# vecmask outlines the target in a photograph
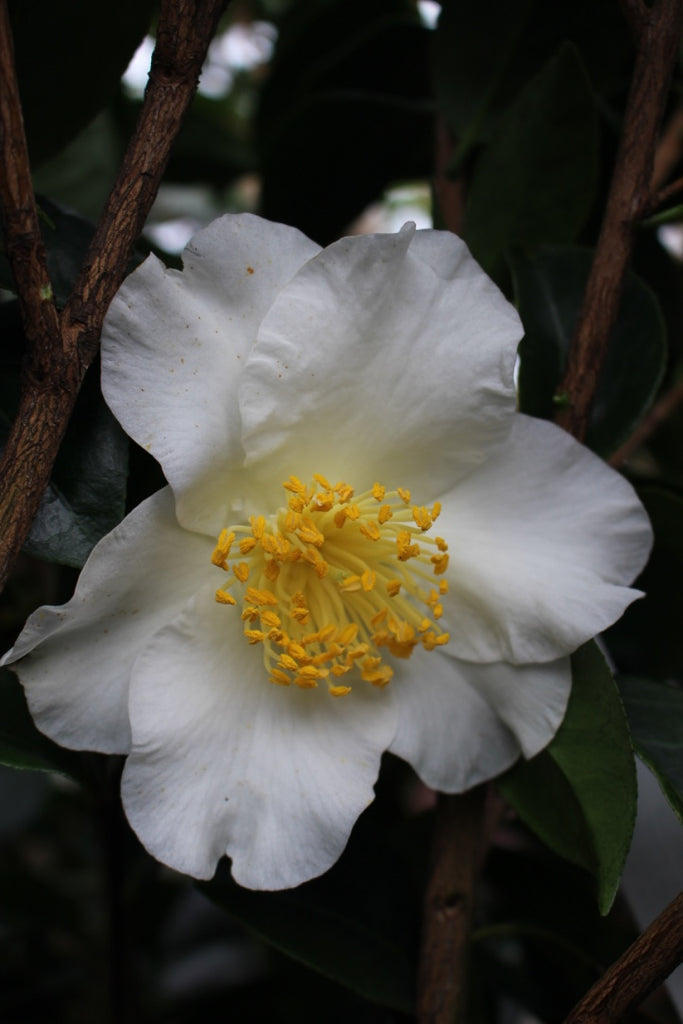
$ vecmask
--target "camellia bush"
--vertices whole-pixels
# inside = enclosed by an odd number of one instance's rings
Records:
[[[683,815],[683,215],[682,0],[512,0],[231,0],[122,0],[116,6],[73,0],[0,0],[0,191],[4,253],[0,266],[0,565],[3,653],[0,663],[0,1018],[4,1022],[331,1022],[521,1024],[681,1021],[683,914],[680,820]]]

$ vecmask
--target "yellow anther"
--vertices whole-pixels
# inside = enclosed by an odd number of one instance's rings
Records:
[[[350,694],[352,685],[343,685],[339,678],[354,673],[372,686],[385,686],[392,678],[391,658],[409,658],[419,643],[428,651],[448,643],[448,634],[439,632],[438,621],[444,614],[447,580],[435,580],[432,589],[424,587],[425,567],[430,565],[435,577],[442,577],[448,565],[448,546],[444,537],[422,537],[431,528],[442,507],[412,504],[409,489],[388,490],[377,481],[353,503],[354,489],[343,480],[332,485],[327,477],[317,472],[307,483],[292,475],[283,486],[288,495],[278,510],[249,517],[250,533],[246,537],[244,523],[221,530],[210,561],[230,575],[230,582],[215,592],[217,602],[230,606],[239,603],[244,635],[250,645],[263,644],[265,671],[272,684],[313,690],[326,677],[331,696]],[[234,581],[244,585],[236,597],[229,587]],[[359,526],[341,532],[348,518]],[[236,558],[230,559],[231,545],[238,550]]]
[[[437,501],[433,504],[431,512],[432,520],[435,521],[441,513],[442,507],[442,503]]]
[[[373,590],[375,586],[377,573],[373,570],[366,570],[361,577],[361,583],[364,591],[369,592]]]
[[[265,589],[261,590],[253,587],[248,587],[245,595],[246,600],[255,605],[271,605],[275,606],[279,603],[277,597],[269,590]]]
[[[334,489],[342,503],[346,503],[350,501],[354,494],[354,488],[343,482],[339,482]]]
[[[345,646],[354,641],[359,631],[359,624],[354,622],[355,623],[350,623],[340,631],[337,637],[338,644]]]
[[[273,560],[268,560],[264,566],[264,576],[272,583],[276,581],[280,572],[280,567],[277,561]]]
[[[335,495],[331,492],[320,492],[316,494],[312,500],[312,511],[321,512],[329,511],[335,504]]]
[[[393,676],[393,671],[388,665],[384,665],[372,672],[364,673],[363,672],[362,677],[376,687],[382,688],[390,682]]]
[[[313,544],[320,547],[325,541],[325,536],[316,526],[312,519],[304,517],[296,533],[304,543]]]
[[[223,568],[227,568],[226,564],[232,544],[235,540],[235,536],[234,532],[229,532],[224,528],[219,535],[217,544],[211,557],[212,563],[218,567]]]
[[[424,506],[420,507],[414,506],[412,509],[413,518],[418,527],[424,532],[430,528],[432,524],[432,519],[429,511]]]
[[[306,487],[301,480],[294,476],[290,476],[288,480],[282,484],[285,489],[299,496],[305,496],[306,492]]]
[[[261,516],[250,516],[250,522],[253,536],[257,539],[260,539],[264,534],[266,526],[266,521],[264,516],[260,515]]]
[[[434,566],[434,570],[433,571],[435,575],[441,575],[446,572],[449,562],[449,555],[445,552],[444,554],[432,556],[430,559]]]
[[[366,522],[361,522],[359,529],[364,536],[373,541],[379,541],[381,534],[379,527],[376,522],[369,520]]]
[[[347,592],[353,592],[361,590],[361,580],[360,576],[351,574],[344,579],[340,584],[340,590]]]
[[[318,668],[312,664],[308,664],[300,667],[299,672],[300,677],[312,679],[316,679],[326,678],[329,673],[328,670]]]
[[[310,660],[309,656],[304,648],[299,644],[293,641],[287,645],[287,653],[294,658],[300,663],[305,663]]]
[[[412,557],[418,557],[420,553],[420,549],[419,544],[411,543],[412,535],[408,530],[402,530],[397,536],[396,541],[398,552],[398,557],[400,561],[406,561]]]
[[[423,636],[422,641],[423,647],[427,650],[432,650],[436,647],[445,645],[449,641],[450,637],[448,633],[437,634],[431,630]]]
[[[318,681],[304,676],[299,675],[294,678],[294,682],[299,688],[304,689],[314,689],[318,687]]]

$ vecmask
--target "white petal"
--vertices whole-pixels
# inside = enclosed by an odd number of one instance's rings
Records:
[[[563,718],[571,686],[571,675],[569,659],[538,665],[513,666],[502,663],[483,665],[461,662],[434,652],[422,675],[411,676],[407,671],[396,675],[393,681],[399,716],[399,726],[390,750],[410,763],[426,784],[444,792],[461,792],[504,771],[522,754],[532,757],[551,740]]]
[[[105,398],[126,431],[159,460],[176,496],[179,521],[188,528],[202,529],[214,536],[231,517],[228,510],[241,502],[236,472],[242,461],[241,428],[237,399],[237,384],[262,319],[280,288],[320,248],[295,229],[271,223],[250,215],[224,216],[196,235],[184,252],[184,271],[167,270],[153,255],[125,282],[110,306],[102,333],[102,385]]]
[[[348,697],[331,698],[323,685],[313,692],[279,687],[267,681],[261,645],[248,646],[237,610],[215,605],[210,592],[192,599],[183,615],[156,636],[134,665],[130,704],[134,744],[124,772],[122,791],[127,817],[145,846],[158,860],[195,877],[210,878],[221,855],[229,853],[235,879],[246,887],[273,889],[292,887],[327,870],[341,854],[356,818],[372,800],[381,754],[393,736],[395,717],[390,696],[359,684]]]
[[[630,484],[562,430],[549,423],[517,415],[509,438],[489,460],[466,477],[444,498],[438,530],[449,543],[449,592],[443,624],[452,637],[447,652],[464,659],[521,663],[552,660],[570,652],[612,624],[641,592],[627,588],[643,567],[652,544],[649,521]]]
[[[239,388],[247,463],[256,472],[284,479],[290,472],[306,480],[315,471],[365,488],[378,478],[387,483],[438,492],[483,458],[490,447],[505,437],[514,411],[513,364],[521,329],[517,314],[471,257],[463,242],[448,232],[415,232],[410,224],[397,234],[343,238],[305,265],[279,295],[264,320]]]
[[[26,690],[29,707],[39,728],[63,746],[112,753],[126,753],[131,743],[127,703],[131,666],[140,649],[164,623],[171,620],[187,599],[215,570],[210,563],[212,543],[177,527],[170,489],[165,488],[137,507],[120,525],[97,544],[83,569],[73,598],[64,606],[39,608],[29,619],[14,648],[3,658],[3,664],[12,664]]]

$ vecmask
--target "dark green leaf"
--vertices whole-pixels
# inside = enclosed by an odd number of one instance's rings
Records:
[[[80,568],[99,539],[116,526],[124,516],[128,457],[128,439],[101,398],[89,409],[80,408],[64,441],[52,480],[47,489],[25,545],[26,552],[45,559]]]
[[[503,82],[515,55],[522,33],[526,28],[533,0],[524,0],[520,3],[501,3],[497,0],[486,0],[482,3],[468,4],[451,3],[445,5],[440,16],[435,40],[434,61],[435,87],[439,109],[443,112],[457,142],[453,162],[454,170],[474,145],[483,138],[489,125],[492,110],[500,106]],[[509,102],[508,91],[502,102]],[[491,31],[492,24],[496,24],[496,32]]]
[[[202,892],[250,930],[281,952],[371,1001],[404,1013],[412,1013],[414,997],[412,980],[413,970],[400,949],[358,922],[303,898],[293,891],[278,893],[262,893],[241,888],[230,879],[220,875],[212,881],[198,885]]]
[[[31,159],[36,164],[55,153],[76,136],[116,94],[122,74],[149,26],[156,0],[118,0],[115,6],[83,0],[10,0],[10,18],[13,30],[17,71]]]
[[[60,308],[64,306],[76,279],[94,232],[94,225],[80,216],[45,197],[38,195],[37,200],[41,233],[45,247],[48,270],[56,303]],[[14,292],[14,281],[6,255],[2,252],[0,256],[0,287]]]
[[[475,4],[447,0],[443,4],[435,38],[434,73],[437,104],[451,130],[456,145],[451,168],[455,174],[475,146],[496,137],[500,117],[529,79],[539,72],[547,60],[566,39],[577,47],[595,89],[610,98],[624,87],[630,73],[631,43],[625,22],[616,4],[596,4],[591,0],[556,0],[551,5],[544,0],[523,0],[515,4],[506,0],[479,0]]]
[[[627,721],[613,678],[596,644],[587,644],[572,656],[572,691],[565,719],[555,738],[547,749],[529,762],[517,765],[499,781],[501,790],[523,820],[558,854],[590,871],[596,878],[600,911],[607,914],[615,897],[634,827],[637,797],[634,761]]]
[[[464,221],[463,235],[478,260],[489,273],[499,272],[503,252],[516,244],[531,246],[539,243],[568,241],[575,238],[592,206],[597,180],[597,139],[595,106],[590,83],[575,48],[567,44],[522,91],[498,123],[496,134],[477,160],[470,183]]]
[[[636,750],[642,759],[653,771],[676,814],[683,821],[683,690],[665,684],[638,678],[622,676],[617,681],[626,710]]]
[[[82,776],[79,754],[60,747],[37,730],[29,712],[23,690],[16,676],[6,668],[0,668],[0,763],[9,767],[55,772],[78,779]]]
[[[340,0],[303,2],[292,5],[279,37],[272,71],[263,90],[257,125],[257,140],[262,157],[262,212],[266,217],[294,225],[321,243],[331,242],[373,201],[379,198],[389,183],[404,179],[426,177],[431,173],[433,144],[433,106],[429,73],[430,32],[421,25],[414,6],[402,0]]]
[[[556,410],[552,399],[563,372],[567,354],[578,316],[593,257],[592,250],[573,246],[543,246],[532,257],[517,249],[510,257],[516,299],[526,334],[520,346],[519,402],[522,411],[541,418],[553,418]],[[610,454],[630,435],[657,392],[666,364],[667,350],[664,324],[657,300],[651,290],[634,274],[628,274],[618,319],[612,335],[603,374],[597,391],[586,443],[603,456]]]
[[[121,155],[121,142],[115,120],[110,110],[104,110],[61,150],[41,165],[33,175],[34,190],[38,194],[49,197],[66,209],[62,212],[77,211],[83,217],[94,222],[98,220],[118,172]]]

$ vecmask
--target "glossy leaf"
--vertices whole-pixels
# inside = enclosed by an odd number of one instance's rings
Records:
[[[533,760],[516,766],[499,781],[502,792],[523,820],[557,853],[591,872],[597,881],[598,904],[602,913],[607,913],[615,897],[634,827],[637,798],[635,769],[627,720],[613,678],[597,646],[591,642],[572,656],[573,685],[565,720],[550,746]]]
[[[73,419],[59,455],[52,478],[33,523],[24,548],[28,553],[45,559],[80,568],[99,539],[116,526],[124,516],[128,457],[128,439],[101,397],[91,403],[82,403]]]
[[[575,45],[597,91],[609,97],[620,88],[630,64],[632,45],[625,22],[616,4],[596,4],[591,0],[557,0],[552,4],[539,0],[523,0],[514,4],[507,0],[480,0],[476,3],[445,2],[437,26],[433,61],[437,105],[453,134],[454,148],[450,171],[457,174],[473,148],[495,137],[501,116],[527,82],[540,71],[550,55],[566,40]]]
[[[411,1013],[413,1008],[412,965],[405,960],[402,950],[359,922],[302,897],[295,891],[269,893],[257,892],[241,888],[228,877],[220,873],[212,882],[198,884],[201,891],[252,932],[286,955],[357,993],[368,1000],[403,1013]]]
[[[573,246],[543,246],[531,256],[518,249],[510,257],[516,300],[526,333],[520,346],[519,400],[522,411],[541,418],[553,418],[556,411],[553,396],[562,376],[569,346],[577,321],[593,257],[592,250]],[[604,370],[596,396],[586,443],[601,455],[607,456],[629,436],[650,405],[658,389],[666,365],[667,351],[664,323],[656,297],[636,275],[631,273],[627,276],[618,319],[612,335]]]
[[[10,0],[9,6],[23,114],[32,162],[37,164],[55,153],[80,132],[117,93],[121,76],[148,28],[155,5],[154,0],[118,0],[115,6],[83,0],[60,0],[59,4],[46,0]]]
[[[257,127],[257,142],[261,154],[263,187],[260,209],[267,218],[292,224],[323,245],[336,239],[371,202],[380,198],[387,185],[398,180],[430,176],[433,158],[433,106],[429,72],[430,32],[422,26],[414,6],[402,0],[334,0],[325,4],[312,0],[294,4],[281,27],[273,67],[262,94]]]
[[[79,754],[60,747],[37,730],[32,720],[21,685],[15,674],[5,668],[0,668],[0,764],[15,768],[57,772],[78,779],[82,774]]]
[[[641,758],[653,771],[673,809],[683,823],[683,689],[650,680],[622,676],[617,681],[626,710],[635,747]]]
[[[575,238],[590,210],[594,198],[597,175],[597,138],[595,105],[590,83],[577,51],[567,43],[524,88],[498,123],[495,135],[476,161],[469,185],[464,220],[463,236],[485,270],[495,276],[500,272],[503,253],[512,246],[522,243],[527,246],[548,242],[565,242]]]

